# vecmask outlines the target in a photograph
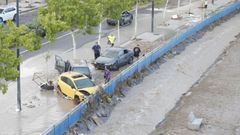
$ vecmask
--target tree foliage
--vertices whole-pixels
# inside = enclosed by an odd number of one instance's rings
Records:
[[[0,91],[2,91],[2,93],[6,93],[7,89],[7,82],[10,81],[15,81],[19,74],[17,70],[17,67],[20,63],[20,58],[17,58],[15,50],[13,47],[17,47],[20,48],[22,47],[30,51],[38,50],[41,46],[41,37],[37,36],[35,32],[31,31],[27,26],[23,25],[19,26],[21,27],[16,27],[16,25],[12,22],[8,22],[6,26],[0,28],[0,78]]]
[[[159,7],[163,5],[166,1],[167,0],[155,0],[157,6]]]
[[[116,20],[120,19],[121,16],[120,16],[122,12],[128,10],[132,9],[132,7],[133,7],[136,0],[105,0],[104,3],[104,16],[108,18],[114,19],[118,19]]]
[[[161,6],[166,0],[154,0],[154,2],[155,2],[157,6]],[[145,4],[153,1],[151,0],[138,0],[139,2],[139,4]]]
[[[40,8],[39,11],[38,19],[37,22],[41,24],[46,33],[46,38],[51,41],[52,41],[57,37],[55,37],[57,32],[63,31],[63,30],[67,29],[67,27],[66,23],[62,21],[57,17],[55,12],[49,12],[45,9],[44,8]]]
[[[102,15],[101,5],[98,0],[67,0],[69,1],[63,0],[46,0],[48,7],[47,9],[43,8],[39,11],[39,20],[38,18],[39,23],[43,26],[46,31],[46,37],[51,40],[55,39],[55,37],[56,33],[62,31],[70,29],[71,30],[78,29],[84,32],[88,33],[92,33],[92,27],[98,25],[100,21],[101,13]]]

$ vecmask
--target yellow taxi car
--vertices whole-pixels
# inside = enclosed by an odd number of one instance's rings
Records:
[[[59,76],[57,84],[58,89],[65,95],[69,97],[73,100],[75,104],[79,104],[84,98],[84,96],[88,96],[92,94],[96,93],[97,89],[98,91],[98,86],[95,85],[88,77],[83,74],[75,72],[67,72],[63,73]]]

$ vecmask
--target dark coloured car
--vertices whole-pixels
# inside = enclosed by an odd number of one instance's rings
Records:
[[[127,64],[132,64],[133,62],[134,54],[132,50],[121,48],[116,47],[112,47],[110,48],[109,48],[105,51],[104,51],[102,55],[96,59],[95,63],[95,67],[98,69],[104,69],[106,67],[111,70],[117,70],[121,67]]]
[[[55,56],[55,68],[60,74],[65,72],[72,71],[84,74],[85,75],[90,79],[92,79],[92,75],[89,67],[87,64],[87,63],[76,64],[72,65],[69,61],[64,61],[60,56],[56,55]]]
[[[122,26],[131,24],[133,20],[133,16],[130,12],[126,11],[124,11],[121,15],[121,17],[119,21],[121,27]],[[116,21],[118,20],[111,19],[107,19],[107,24],[109,25],[116,26],[118,22]]]
[[[27,24],[27,27],[32,31],[33,31],[39,36],[43,38],[46,36],[46,32],[43,27],[39,24],[35,23],[31,23],[33,24]]]
[[[89,65],[83,64],[78,64],[80,65],[75,65],[71,66],[71,69],[69,70],[76,72],[81,73],[85,75],[90,79],[92,79],[91,71],[90,70],[88,66]]]

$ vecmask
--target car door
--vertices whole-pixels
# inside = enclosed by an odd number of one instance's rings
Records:
[[[67,95],[73,99],[74,99],[76,88],[72,80],[68,78],[67,77],[67,82],[66,82],[70,89],[71,90],[67,91]]]
[[[59,81],[61,81],[60,85],[59,85],[62,92],[63,93],[67,96],[73,99],[74,97],[74,92],[75,94],[72,84],[73,84],[71,80],[71,79],[68,78],[64,76],[63,76],[59,79],[62,79]]]
[[[124,52],[125,51],[121,50],[118,55],[118,63],[120,66],[124,65],[125,59]]]
[[[56,55],[55,56],[55,68],[60,74],[64,72],[65,70],[65,61],[63,61],[63,60],[60,56]]]
[[[70,89],[70,87],[67,83],[67,77],[63,76],[62,76],[59,81],[60,81],[58,84],[62,93],[66,95],[67,95],[67,91],[71,90]]]
[[[125,49],[123,50],[124,52],[123,56],[124,60],[124,65],[128,63],[129,59],[129,50]]]
[[[9,10],[9,19],[12,20],[14,19],[14,15],[16,14],[16,9],[13,7],[12,6]]]
[[[11,7],[7,8],[4,10],[5,21],[8,20],[12,20],[15,12],[14,13],[15,8]]]
[[[10,14],[11,16],[10,11],[10,9],[9,8],[5,8],[3,12],[4,16],[3,14],[4,18],[2,19],[5,21],[10,20]]]

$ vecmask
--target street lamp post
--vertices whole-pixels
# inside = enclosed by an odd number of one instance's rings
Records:
[[[20,74],[21,76],[20,71],[20,63],[17,67],[18,72],[19,70],[19,75],[17,79],[17,107],[16,111],[20,111],[22,110],[21,105],[21,87],[20,83],[21,85],[20,80]],[[19,0],[16,0],[16,10],[17,8],[16,23],[17,27],[19,27]],[[17,48],[16,53],[16,54],[19,59],[20,55],[20,51],[19,48]]]
[[[151,32],[154,32],[154,0],[152,0],[152,12],[151,25]]]
[[[191,14],[191,12],[192,0],[189,0],[189,14]]]
[[[179,12],[180,8],[180,0],[178,0],[177,13],[178,16],[180,16],[180,10]]]
[[[138,22],[137,18],[138,19],[137,15],[138,17],[138,0],[136,0],[135,14],[135,21],[134,34],[133,38],[136,39],[137,31],[137,29],[138,25],[137,27]]]
[[[166,12],[169,0],[167,0],[165,4],[165,6],[163,14],[163,19],[165,25]]]

